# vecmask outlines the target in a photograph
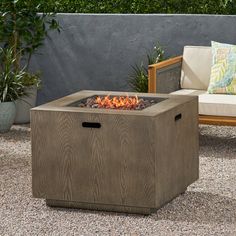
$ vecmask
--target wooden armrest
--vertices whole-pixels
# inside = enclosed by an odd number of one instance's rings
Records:
[[[172,58],[166,60],[158,63],[149,65],[148,68],[152,68],[159,69],[172,65],[177,63],[182,62],[183,56],[181,56],[183,55]]]
[[[151,93],[155,93],[156,91],[156,71],[160,69],[162,69],[169,66],[182,62],[183,56],[181,55],[161,62],[154,64],[149,65],[148,68],[148,79],[149,77],[148,84],[148,92]]]

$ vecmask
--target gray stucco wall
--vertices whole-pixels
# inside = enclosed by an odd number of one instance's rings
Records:
[[[196,15],[114,15],[106,14],[100,15],[92,14],[59,14],[57,17],[63,29],[61,33],[54,32],[50,33],[51,40],[47,39],[43,48],[41,48],[38,55],[33,58],[31,70],[42,70],[43,88],[39,91],[37,103],[40,104],[63,96],[82,89],[129,91],[130,89],[127,82],[127,78],[131,71],[131,66],[144,60],[147,52],[151,50],[158,40],[165,49],[166,55],[171,56],[182,54],[183,45],[210,45],[211,40],[228,43],[236,43],[236,16]]]

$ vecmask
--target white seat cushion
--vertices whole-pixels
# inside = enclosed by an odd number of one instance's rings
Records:
[[[203,115],[224,116],[231,116],[235,117],[236,115],[236,95],[213,94],[208,94],[206,90],[202,90],[181,89],[170,94],[181,95],[197,95],[199,98],[199,114]]]
[[[184,47],[183,56],[183,60],[181,74],[181,88],[184,89],[190,89],[207,90],[209,84],[211,71],[212,59],[212,52],[211,47],[195,46],[186,46]]]

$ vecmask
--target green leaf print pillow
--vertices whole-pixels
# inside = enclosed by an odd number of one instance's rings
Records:
[[[212,47],[212,53],[213,59],[212,64],[210,81],[208,89],[208,93],[213,94],[236,94],[236,45],[224,44],[212,41],[211,43]]]

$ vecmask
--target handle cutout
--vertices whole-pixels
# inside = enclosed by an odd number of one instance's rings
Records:
[[[101,124],[96,122],[82,122],[82,127],[87,128],[101,128]]]
[[[181,119],[182,118],[182,114],[181,113],[175,116],[175,121],[177,121]]]

